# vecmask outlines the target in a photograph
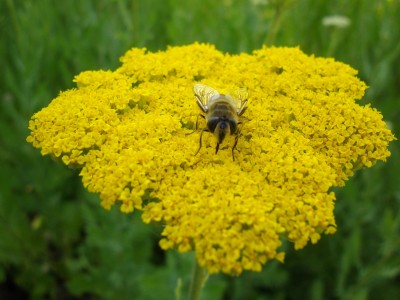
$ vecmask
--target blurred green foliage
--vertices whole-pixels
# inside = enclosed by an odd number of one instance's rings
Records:
[[[305,53],[321,56],[331,56],[358,69],[360,78],[370,86],[361,104],[370,103],[382,112],[395,133],[399,133],[400,93],[400,0],[358,0],[352,1],[296,0],[186,0],[145,1],[111,0],[86,1],[24,0],[5,0],[0,2],[0,60],[2,68],[0,85],[0,299],[174,299],[178,286],[182,286],[181,299],[185,299],[194,254],[179,255],[173,251],[165,253],[158,248],[160,228],[142,224],[138,214],[125,215],[115,209],[108,213],[100,207],[98,197],[84,191],[77,170],[71,170],[47,157],[42,157],[38,151],[25,142],[28,121],[32,114],[48,104],[60,91],[73,87],[73,76],[86,69],[112,69],[118,66],[118,57],[132,46],[146,47],[152,50],[165,49],[167,45],[179,45],[198,41],[214,43],[221,50],[234,53],[256,49],[267,43],[279,46],[300,46]],[[400,294],[400,219],[399,144],[395,141],[391,145],[392,156],[386,164],[380,163],[371,169],[359,171],[343,188],[335,190],[338,199],[336,209],[338,232],[332,236],[326,236],[317,244],[296,252],[287,244],[286,264],[268,263],[261,273],[245,273],[238,278],[215,274],[209,278],[202,299],[396,299]],[[325,17],[342,16],[349,22],[348,26],[322,25]]]

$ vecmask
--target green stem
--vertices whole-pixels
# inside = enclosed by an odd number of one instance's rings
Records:
[[[138,29],[138,11],[139,1],[135,0],[131,0],[131,41],[133,45],[137,46],[138,44],[138,33],[137,35]]]
[[[265,42],[266,45],[270,46],[274,44],[276,39],[277,34],[281,26],[282,21],[285,13],[295,1],[296,0],[277,0],[271,3],[275,6],[275,8],[274,15],[271,21],[271,23]]]
[[[197,262],[197,259],[195,265],[193,272],[191,284],[190,287],[188,300],[199,300],[200,298],[201,292],[204,285],[207,279],[208,275],[205,269],[200,266]]]

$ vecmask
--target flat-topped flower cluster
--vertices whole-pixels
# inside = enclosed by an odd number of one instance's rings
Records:
[[[333,186],[342,186],[357,168],[370,167],[378,160],[384,160],[389,156],[388,143],[394,138],[378,111],[367,105],[362,107],[355,102],[363,96],[366,85],[356,77],[356,71],[347,65],[333,60],[304,55],[298,48],[263,48],[250,54],[224,54],[211,45],[195,43],[187,46],[173,47],[155,53],[135,48],[127,52],[122,58],[122,66],[114,71],[87,71],[76,76],[77,88],[63,92],[46,107],[32,117],[29,126],[31,133],[27,140],[46,154],[58,157],[67,165],[81,168],[80,175],[87,190],[100,194],[102,207],[109,209],[117,202],[123,212],[142,211],[143,222],[159,222],[164,225],[160,244],[163,249],[177,248],[180,252],[195,251],[198,262],[210,272],[222,272],[239,275],[243,270],[259,271],[269,259],[284,260],[284,253],[279,250],[282,237],[292,241],[296,249],[303,248],[308,242],[316,243],[323,233],[334,233],[336,229],[333,211],[335,196],[330,190]],[[249,94],[249,101],[233,162],[231,149],[234,138],[228,139],[215,155],[215,137],[204,131],[202,149],[194,156],[199,146],[199,134],[192,134],[200,111],[194,98],[192,88],[195,83],[203,83],[225,94],[237,88],[246,88]],[[200,129],[206,126],[203,119],[199,118]]]

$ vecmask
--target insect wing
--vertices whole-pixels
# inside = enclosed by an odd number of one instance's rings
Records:
[[[246,111],[247,107],[248,97],[248,93],[246,88],[238,88],[238,89],[234,91],[231,95],[236,102],[237,104],[237,112],[238,116],[241,116]]]
[[[194,93],[197,101],[197,103],[202,110],[206,113],[208,111],[208,107],[207,104],[210,98],[215,95],[219,95],[218,91],[206,85],[200,84],[195,84],[193,88]]]

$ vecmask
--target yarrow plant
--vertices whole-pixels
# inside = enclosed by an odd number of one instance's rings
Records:
[[[347,65],[330,59],[307,56],[297,48],[264,47],[250,54],[244,53],[236,55],[224,54],[211,45],[195,43],[153,53],[144,49],[131,49],[121,58],[122,66],[114,71],[86,71],[75,77],[77,88],[63,92],[46,107],[33,116],[29,124],[30,134],[26,140],[46,154],[60,158],[66,165],[81,168],[80,174],[84,185],[89,191],[99,194],[103,208],[109,209],[116,203],[125,214],[139,209],[145,223],[158,222],[164,225],[160,245],[165,250],[176,248],[180,252],[195,251],[198,264],[211,273],[241,274],[244,270],[259,271],[268,260],[284,261],[284,253],[280,249],[283,238],[293,242],[295,249],[301,249],[308,243],[316,244],[323,234],[331,234],[337,231],[333,212],[335,197],[331,187],[340,186],[360,168],[372,166],[378,160],[384,160],[389,156],[388,143],[394,138],[378,111],[368,105],[361,106],[356,103],[364,94],[366,85],[356,77],[357,72]],[[247,88],[249,100],[233,162],[231,149],[235,137],[230,137],[215,155],[216,141],[212,134],[204,132],[202,147],[198,154],[194,156],[199,146],[199,133],[192,134],[197,118],[199,130],[206,127],[191,89],[195,83],[201,83],[227,94],[238,88]]]

